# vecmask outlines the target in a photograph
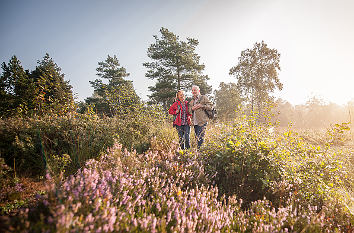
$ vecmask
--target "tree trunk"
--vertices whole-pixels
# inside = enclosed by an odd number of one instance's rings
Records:
[[[179,71],[177,73],[177,89],[180,90],[181,88],[181,84],[179,83],[181,83]]]
[[[177,67],[177,68],[177,90],[180,90],[181,88],[180,72],[179,67]]]

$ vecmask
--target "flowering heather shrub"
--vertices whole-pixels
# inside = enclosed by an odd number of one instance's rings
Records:
[[[242,201],[237,201],[235,196],[219,198],[218,188],[204,184],[209,180],[204,176],[203,167],[197,157],[191,153],[187,154],[177,154],[173,152],[166,152],[164,156],[159,153],[151,151],[144,154],[130,153],[122,149],[120,145],[116,145],[98,160],[89,160],[84,167],[75,174],[56,184],[48,177],[48,190],[43,202],[41,213],[35,217],[36,212],[24,212],[28,217],[21,223],[17,223],[17,231],[66,232],[213,232],[330,232],[337,231],[350,232],[354,220],[345,215],[341,216],[340,221],[333,215],[342,212],[334,208],[326,206],[320,210],[315,207],[307,206],[299,206],[289,202],[284,207],[274,208],[269,200],[261,200],[251,203],[249,209],[245,210],[241,208]]]
[[[118,145],[112,149],[98,161],[94,160],[88,161],[85,167],[79,170],[75,176],[70,176],[63,182],[56,185],[53,183],[48,186],[48,197],[45,201],[51,214],[48,218],[48,230],[60,232],[81,231],[87,232],[98,231],[107,232],[114,231],[135,232],[133,231],[157,232],[171,231],[178,232],[186,231],[199,232],[217,232],[224,228],[228,228],[232,219],[232,211],[217,200],[217,188],[208,188],[202,185],[203,179],[198,180],[203,172],[196,161],[186,159],[182,164],[173,152],[162,159],[157,153],[150,152],[146,154],[137,155],[126,151],[122,152]],[[195,188],[191,187],[194,182]]]
[[[353,232],[354,217],[347,214],[343,214],[344,212],[337,207],[332,205],[325,206],[320,210],[315,206],[309,206],[311,205],[304,206],[298,205],[289,201],[284,207],[276,208],[273,207],[271,202],[267,200],[259,200],[252,203],[250,207],[246,212],[249,226],[252,226],[252,232]],[[341,215],[336,217],[336,214]]]

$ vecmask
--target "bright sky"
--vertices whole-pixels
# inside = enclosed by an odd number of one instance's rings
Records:
[[[243,50],[253,47],[254,43],[264,40],[268,47],[277,49],[281,55],[281,64],[280,79],[285,88],[275,95],[294,104],[304,104],[311,96],[316,95],[328,101],[343,105],[354,98],[354,1],[349,0],[192,0],[169,1],[165,0],[129,0],[123,1],[116,0],[94,1],[87,0],[63,1],[1,0],[0,11],[0,62],[8,62],[12,55],[17,55],[25,69],[34,69],[37,60],[41,60],[47,51],[65,74],[65,79],[69,80],[79,101],[91,96],[93,90],[88,82],[97,78],[96,73],[97,63],[106,59],[108,54],[117,56],[122,66],[126,68],[137,92],[143,99],[147,99],[148,89],[154,82],[145,77],[146,70],[141,63],[150,61],[147,56],[147,48],[154,42],[153,35],[159,35],[159,29],[164,26],[184,40],[188,36],[199,40],[197,51],[206,67],[205,72],[209,77],[214,90],[218,88],[220,82],[236,82],[236,79],[228,75],[229,69],[237,64],[238,58]]]

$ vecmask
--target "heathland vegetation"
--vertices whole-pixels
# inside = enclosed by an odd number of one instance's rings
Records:
[[[156,41],[148,48],[147,77],[157,81],[151,88],[150,101],[143,101],[136,93],[132,82],[125,80],[129,75],[116,56],[108,56],[105,61],[98,62],[97,73],[99,79],[90,82],[95,92],[83,102],[75,103],[69,83],[65,80],[60,68],[47,54],[33,71],[24,70],[16,56],[2,66],[0,93],[2,100],[0,107],[0,231],[27,232],[354,232],[354,150],[351,116],[354,104],[349,102],[346,107],[325,103],[315,96],[304,105],[296,106],[270,96],[275,89],[283,89],[278,77],[280,56],[276,49],[269,49],[264,42],[256,43],[253,48],[242,51],[238,64],[230,69],[230,75],[235,75],[236,83],[222,83],[211,95],[219,116],[208,124],[204,145],[197,151],[192,132],[192,149],[179,151],[177,134],[172,125],[172,120],[165,110],[172,102],[178,88],[189,90],[192,84],[198,84],[204,94],[211,94],[211,87],[207,84],[208,76],[203,74],[204,67],[195,51],[199,40],[191,39],[184,41],[163,27],[160,37],[154,36]]]

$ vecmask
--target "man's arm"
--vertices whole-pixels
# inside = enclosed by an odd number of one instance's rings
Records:
[[[209,100],[207,97],[208,96],[203,96],[202,107],[204,109],[210,111],[212,110],[213,105]]]

